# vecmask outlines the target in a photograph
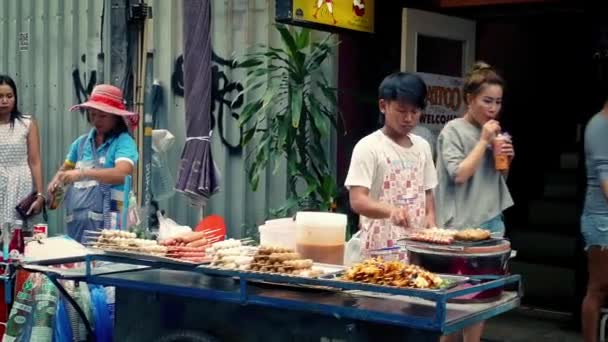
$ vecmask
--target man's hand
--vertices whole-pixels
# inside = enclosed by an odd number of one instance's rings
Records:
[[[404,208],[395,208],[391,210],[390,219],[392,224],[404,227],[409,227],[409,224],[406,209]]]

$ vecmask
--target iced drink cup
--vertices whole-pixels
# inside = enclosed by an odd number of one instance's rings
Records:
[[[493,148],[495,164],[496,171],[505,171],[509,169],[510,165],[510,158],[502,152],[502,147],[505,142],[511,142],[511,136],[505,133],[500,133],[493,141]]]

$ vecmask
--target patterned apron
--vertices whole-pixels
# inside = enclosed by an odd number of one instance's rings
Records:
[[[422,156],[420,154],[411,160],[386,160],[388,171],[383,180],[382,193],[378,200],[381,202],[390,204],[396,207],[406,208],[410,227],[405,227],[393,225],[390,219],[373,219],[361,216],[361,228],[362,254],[366,259],[375,255],[374,250],[389,248],[395,246],[397,241],[405,236],[407,229],[412,228],[426,228],[426,196],[424,188],[424,165]],[[406,261],[407,257],[406,253],[399,253],[398,259]]]

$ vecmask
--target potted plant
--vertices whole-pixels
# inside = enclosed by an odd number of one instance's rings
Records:
[[[276,28],[280,34],[282,46],[278,48],[263,45],[260,50],[246,55],[234,66],[247,69],[246,86],[240,95],[247,95],[248,101],[239,118],[239,123],[243,131],[242,147],[252,145],[251,153],[247,157],[247,171],[250,185],[254,191],[257,189],[261,173],[268,167],[274,167],[275,174],[283,160],[287,160],[288,186],[288,197],[286,203],[274,214],[283,216],[288,214],[295,208],[301,209],[328,210],[333,207],[337,192],[336,183],[331,173],[327,156],[323,143],[330,137],[331,130],[337,129],[338,117],[336,89],[331,86],[320,70],[323,63],[329,57],[336,46],[329,35],[319,42],[312,41],[310,29],[289,30],[285,25],[277,25]],[[253,94],[253,90],[260,90],[258,96]]]

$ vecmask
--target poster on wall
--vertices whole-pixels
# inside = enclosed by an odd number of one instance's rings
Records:
[[[416,73],[423,79],[427,86],[427,106],[420,118],[419,125],[427,128],[433,135],[436,138],[443,127],[446,123],[455,118],[462,116],[466,108],[462,89],[463,83],[462,78],[434,74],[422,73]]]
[[[374,0],[276,0],[277,13],[276,17],[277,21],[297,25],[305,26],[323,30],[344,29],[372,33],[374,32]]]

